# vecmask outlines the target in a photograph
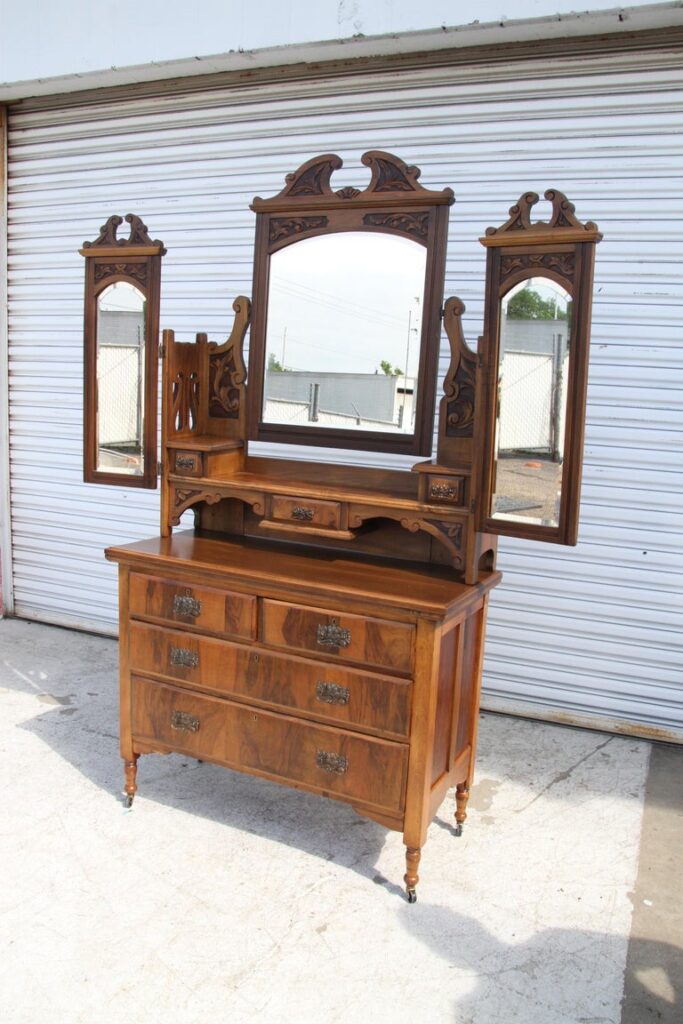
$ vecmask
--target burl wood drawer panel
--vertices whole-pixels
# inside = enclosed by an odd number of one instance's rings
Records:
[[[408,746],[319,725],[208,696],[195,694],[161,683],[132,678],[132,729],[134,740],[152,747],[156,744],[203,759],[265,775],[343,797],[350,801],[382,808],[394,814],[403,811]]]
[[[413,663],[415,627],[410,624],[289,604],[270,600],[263,600],[263,641],[267,644],[326,655],[333,660],[350,661],[400,673],[410,673]]]
[[[369,674],[340,666],[252,649],[228,642],[139,623],[132,623],[130,637],[130,662],[132,671],[171,678],[188,685],[219,694],[267,703],[285,711],[299,711],[336,724],[362,727],[405,739],[409,731],[412,684],[407,680]]]
[[[274,495],[271,500],[271,512],[270,517],[273,521],[290,523],[294,525],[304,525],[321,527],[329,529],[338,529],[340,525],[341,507],[339,502],[322,500],[301,499],[294,497]]]
[[[135,573],[131,573],[129,599],[131,616],[162,620],[171,623],[197,626],[206,631],[243,639],[255,638],[257,601],[254,596],[235,593],[203,586],[198,586]]]

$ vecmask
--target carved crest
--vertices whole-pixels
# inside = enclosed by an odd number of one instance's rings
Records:
[[[601,236],[596,224],[590,221],[584,224],[575,215],[575,207],[562,192],[556,189],[548,189],[543,195],[552,205],[551,219],[547,222],[539,221],[531,222],[531,208],[540,200],[536,192],[525,192],[509,211],[509,218],[500,228],[491,227],[487,228],[482,242],[486,245],[503,244],[510,240],[510,236],[525,233],[525,242],[530,234],[540,236],[561,232],[571,233],[570,240],[600,241]]]
[[[285,187],[281,192],[269,199],[255,198],[251,208],[258,211],[288,207],[293,201],[307,202],[325,200],[324,205],[350,204],[355,202],[367,204],[372,200],[394,197],[403,202],[407,199],[433,204],[451,204],[454,200],[453,192],[449,187],[439,191],[430,191],[419,184],[420,169],[413,165],[409,165],[395,155],[382,151],[368,151],[361,158],[361,162],[371,170],[370,184],[363,190],[348,186],[333,192],[331,185],[332,172],[342,167],[342,159],[334,154],[325,154],[311,159],[285,178]]]
[[[117,238],[118,229],[124,222],[124,218],[117,215],[111,216],[100,229],[100,235],[92,242],[84,240],[83,249],[91,249],[97,247],[115,247],[119,248],[132,247],[146,247],[158,249],[161,256],[167,252],[160,240],[152,240],[149,235],[147,227],[139,216],[129,213],[125,217],[125,221],[131,226],[127,238]]]

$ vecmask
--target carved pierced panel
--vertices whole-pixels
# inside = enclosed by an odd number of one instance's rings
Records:
[[[194,372],[187,373],[180,371],[176,373],[171,385],[172,417],[173,428],[177,432],[194,430],[197,422],[199,403],[199,393],[200,387],[198,374]]]
[[[366,225],[387,228],[408,234],[423,240],[427,240],[429,227],[429,213],[371,213],[364,216],[363,221]]]
[[[294,235],[301,234],[328,226],[328,217],[322,216],[276,217],[271,219],[269,227],[269,241],[272,243]]]
[[[541,272],[544,270],[553,271],[568,281],[573,282],[576,264],[576,257],[574,252],[568,253],[529,253],[524,254],[506,255],[501,258],[500,279],[503,283],[508,277],[521,271]]]

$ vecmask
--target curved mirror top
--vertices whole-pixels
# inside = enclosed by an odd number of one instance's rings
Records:
[[[427,250],[417,242],[394,235],[370,232],[341,232],[300,240],[271,255],[267,315],[265,380],[262,416],[264,423],[414,434]]]
[[[125,282],[118,282],[107,287],[97,299],[97,469],[126,475],[141,476],[144,472],[143,447],[144,374],[145,358],[145,297],[137,288]]]
[[[538,277],[525,280],[515,286],[501,299],[494,482],[491,513],[494,518],[554,527],[559,526],[562,492],[562,468],[567,410],[567,389],[571,323],[571,295],[553,280]]]

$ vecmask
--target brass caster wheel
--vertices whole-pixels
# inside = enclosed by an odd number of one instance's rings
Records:
[[[125,793],[123,802],[125,808],[130,809],[133,804],[133,796]]]
[[[417,895],[415,889],[407,889],[407,899],[410,904],[414,904],[417,900]]]
[[[461,823],[457,823],[455,827],[455,836],[460,837],[462,836],[463,832],[463,826]]]

